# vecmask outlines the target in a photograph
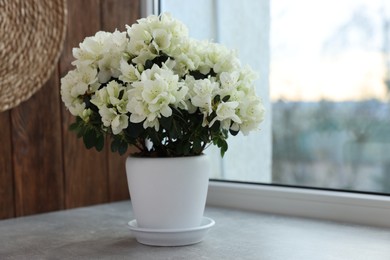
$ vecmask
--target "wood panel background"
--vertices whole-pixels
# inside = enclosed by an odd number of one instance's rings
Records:
[[[59,95],[60,79],[71,69],[72,51],[85,37],[93,35],[99,30],[112,31],[116,29],[125,30],[124,25],[134,23],[139,17],[139,0],[68,0],[68,17],[67,34],[62,54],[56,69],[47,83],[31,98],[14,109],[0,113],[0,219],[16,217],[107,202],[128,199],[128,193],[124,162],[126,157],[110,153],[108,145],[104,151],[99,153],[93,150],[86,150],[74,133],[68,131],[68,126],[74,119],[65,108]]]

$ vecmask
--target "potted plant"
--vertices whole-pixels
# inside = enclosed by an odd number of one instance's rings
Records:
[[[71,63],[76,67],[61,79],[61,96],[64,103],[76,120],[70,127],[83,140],[86,147],[102,150],[107,136],[111,137],[111,151],[125,154],[129,146],[135,147],[136,151],[126,160],[126,165],[129,188],[137,224],[140,228],[167,229],[184,229],[198,227],[202,220],[207,191],[209,162],[203,151],[211,144],[219,146],[222,157],[228,148],[227,139],[229,135],[235,136],[240,132],[246,134],[258,128],[264,117],[263,101],[255,94],[254,87],[255,73],[248,67],[242,67],[235,52],[217,43],[196,40],[189,37],[187,28],[179,21],[165,13],[158,16],[153,15],[139,20],[124,32],[97,32],[95,36],[88,37],[72,52],[76,60]],[[175,194],[182,191],[182,195]]]

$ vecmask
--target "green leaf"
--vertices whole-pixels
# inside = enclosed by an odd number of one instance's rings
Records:
[[[230,95],[225,96],[222,100],[223,102],[227,102],[230,98]]]
[[[122,141],[119,146],[118,149],[119,154],[121,155],[125,154],[128,148],[128,144],[126,142]]]
[[[183,135],[182,136],[182,131],[183,131],[181,127],[183,126],[179,123],[178,123],[174,120],[173,120],[171,129],[170,130],[169,134],[172,139],[181,139]]]
[[[161,67],[163,63],[167,61],[170,57],[167,55],[161,52],[160,52],[158,56],[157,56],[152,60],[152,64],[151,68],[152,67],[154,63],[155,64],[159,66],[160,67]]]
[[[202,151],[202,144],[200,140],[195,140],[193,144],[193,152],[196,154],[200,154]]]
[[[153,65],[153,61],[151,60],[146,60],[144,68],[146,69],[144,70],[151,69]]]
[[[226,154],[227,149],[221,148],[220,151],[221,156],[223,159],[225,152]]]
[[[89,129],[84,133],[83,138],[83,140],[85,145],[87,149],[90,149],[95,146],[95,144],[97,140],[95,132],[93,129]]]
[[[214,119],[217,115],[215,111],[214,111],[208,116],[207,117],[207,121],[210,122]]]
[[[101,135],[101,134],[97,137],[96,141],[97,141],[95,145],[96,150],[100,152],[101,151],[103,150],[104,146],[104,135]]]
[[[228,149],[228,145],[226,141],[227,140],[220,139],[220,147],[221,157],[223,157],[225,153]]]
[[[198,80],[207,78],[207,75],[205,75],[201,73],[197,70],[195,71],[190,71],[190,73],[188,73],[196,79],[194,80]]]
[[[84,126],[80,126],[76,131],[77,138],[79,138],[83,137],[83,136],[85,133],[85,128]]]
[[[159,121],[160,121],[161,126],[169,132],[171,128],[173,119],[173,117],[171,116],[167,117],[161,117]]]
[[[69,127],[69,129],[70,131],[74,131],[78,132],[79,127],[79,123],[77,122],[72,123]]]
[[[114,138],[111,143],[111,151],[114,153],[118,151],[118,145],[119,147],[118,141]]]
[[[124,94],[125,90],[126,89],[121,89],[118,96],[118,99],[121,100]]]
[[[174,149],[177,154],[179,155],[183,154],[183,143],[181,142],[177,142],[179,143],[175,143]]]
[[[128,145],[126,141],[121,139],[120,138],[115,136],[111,143],[111,151],[115,153],[116,152],[117,152],[121,155],[122,155],[127,152],[128,146]]]
[[[76,117],[76,121],[69,126],[69,130],[75,132],[76,132],[78,138],[82,137],[84,135],[85,129],[84,131],[85,125],[85,124],[83,120],[79,117]]]
[[[240,132],[238,131],[234,131],[236,130],[229,129],[230,134],[234,136],[235,136]]]
[[[126,131],[127,134],[130,138],[137,139],[142,132],[144,131],[143,124],[144,123],[135,123],[129,122],[129,126]]]
[[[216,120],[212,126],[211,129],[211,131],[215,132],[219,132],[221,124],[221,122],[217,120]]]
[[[190,153],[190,147],[191,149],[190,144],[189,142],[184,142],[183,145],[183,155],[189,155]]]

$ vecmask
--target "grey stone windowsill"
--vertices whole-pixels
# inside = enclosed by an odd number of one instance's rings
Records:
[[[155,259],[250,259],[273,260],[315,259],[370,260],[390,260],[390,229],[386,229],[298,218],[212,207],[207,207],[204,215],[214,219],[216,223],[202,242],[194,245],[181,247],[156,247],[146,246],[138,243],[127,227],[127,222],[133,218],[129,200],[122,202],[106,204],[0,221],[0,259]]]

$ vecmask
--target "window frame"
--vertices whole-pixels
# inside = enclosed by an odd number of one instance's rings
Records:
[[[216,180],[210,180],[206,205],[213,206],[226,207],[244,210],[248,210],[266,213],[292,216],[350,223],[364,225],[369,225],[385,227],[390,227],[390,196],[384,195],[322,189],[307,187],[296,187],[280,186],[260,183],[254,184]],[[160,0],[146,0],[140,2],[140,12],[143,17],[153,14],[160,13]]]
[[[208,205],[213,206],[226,207],[260,212],[326,220],[351,223],[356,224],[390,227],[390,196],[359,193],[358,192],[338,191],[309,188],[275,186],[270,184],[253,184],[210,180],[207,201]]]

